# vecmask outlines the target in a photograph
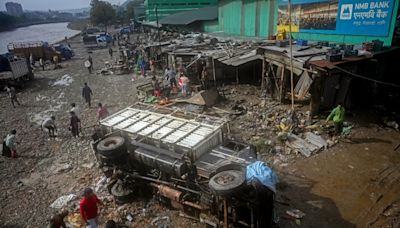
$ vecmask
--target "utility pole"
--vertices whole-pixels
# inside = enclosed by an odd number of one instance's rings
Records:
[[[294,110],[294,88],[293,69],[293,55],[292,36],[292,13],[291,0],[288,0],[288,5],[289,23],[289,37],[290,55],[290,72],[291,90],[291,108],[293,112]]]
[[[160,30],[159,26],[158,13],[158,8],[156,3],[155,10],[156,18],[157,28],[157,32],[158,42],[160,42]]]

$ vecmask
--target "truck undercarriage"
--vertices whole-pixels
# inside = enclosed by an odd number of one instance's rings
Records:
[[[93,148],[101,167],[106,175],[113,178],[109,185],[109,191],[115,198],[117,202],[123,203],[128,202],[142,192],[154,192],[160,201],[176,209],[182,210],[187,214],[212,227],[269,227],[272,222],[272,216],[274,192],[264,186],[257,180],[250,181],[246,180],[246,167],[256,160],[256,152],[253,146],[233,141],[223,141],[223,131],[227,123],[224,119],[209,116],[194,114],[166,108],[159,108],[138,103],[131,107],[122,110],[101,121],[101,127],[93,136],[94,141]]]

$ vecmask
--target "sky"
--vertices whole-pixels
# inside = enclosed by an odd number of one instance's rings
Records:
[[[50,9],[52,10],[73,9],[77,9],[81,8],[88,7],[90,3],[90,0],[0,0],[0,11],[5,11],[5,3],[8,2],[16,2],[21,4],[24,10],[33,10],[46,11]],[[114,4],[122,4],[126,1],[124,0],[104,0]]]

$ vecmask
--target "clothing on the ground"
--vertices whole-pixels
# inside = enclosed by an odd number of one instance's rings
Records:
[[[334,109],[333,109],[329,116],[327,117],[327,121],[332,120],[333,120],[334,123],[342,123],[344,120],[345,114],[345,110],[343,106],[338,106]]]
[[[97,204],[101,202],[95,194],[92,194],[92,195],[88,197],[84,197],[80,202],[80,213],[82,217],[85,221],[88,221],[89,219],[93,219],[97,217],[98,209]]]

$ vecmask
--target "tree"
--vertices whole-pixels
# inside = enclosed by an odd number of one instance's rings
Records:
[[[135,18],[135,8],[137,5],[138,4],[134,1],[132,1],[128,3],[126,7],[125,16],[125,18],[129,24],[130,20]]]
[[[14,25],[18,22],[18,18],[13,16],[11,16],[7,14],[0,12],[0,31],[2,30],[6,30],[10,28],[14,27]]]
[[[116,15],[116,13],[114,9],[110,3],[108,2],[100,1],[96,0],[92,0],[91,3],[92,6],[90,12],[90,18],[92,23],[95,24],[102,24],[104,25],[106,30],[107,30],[107,25],[109,25],[114,19]]]

